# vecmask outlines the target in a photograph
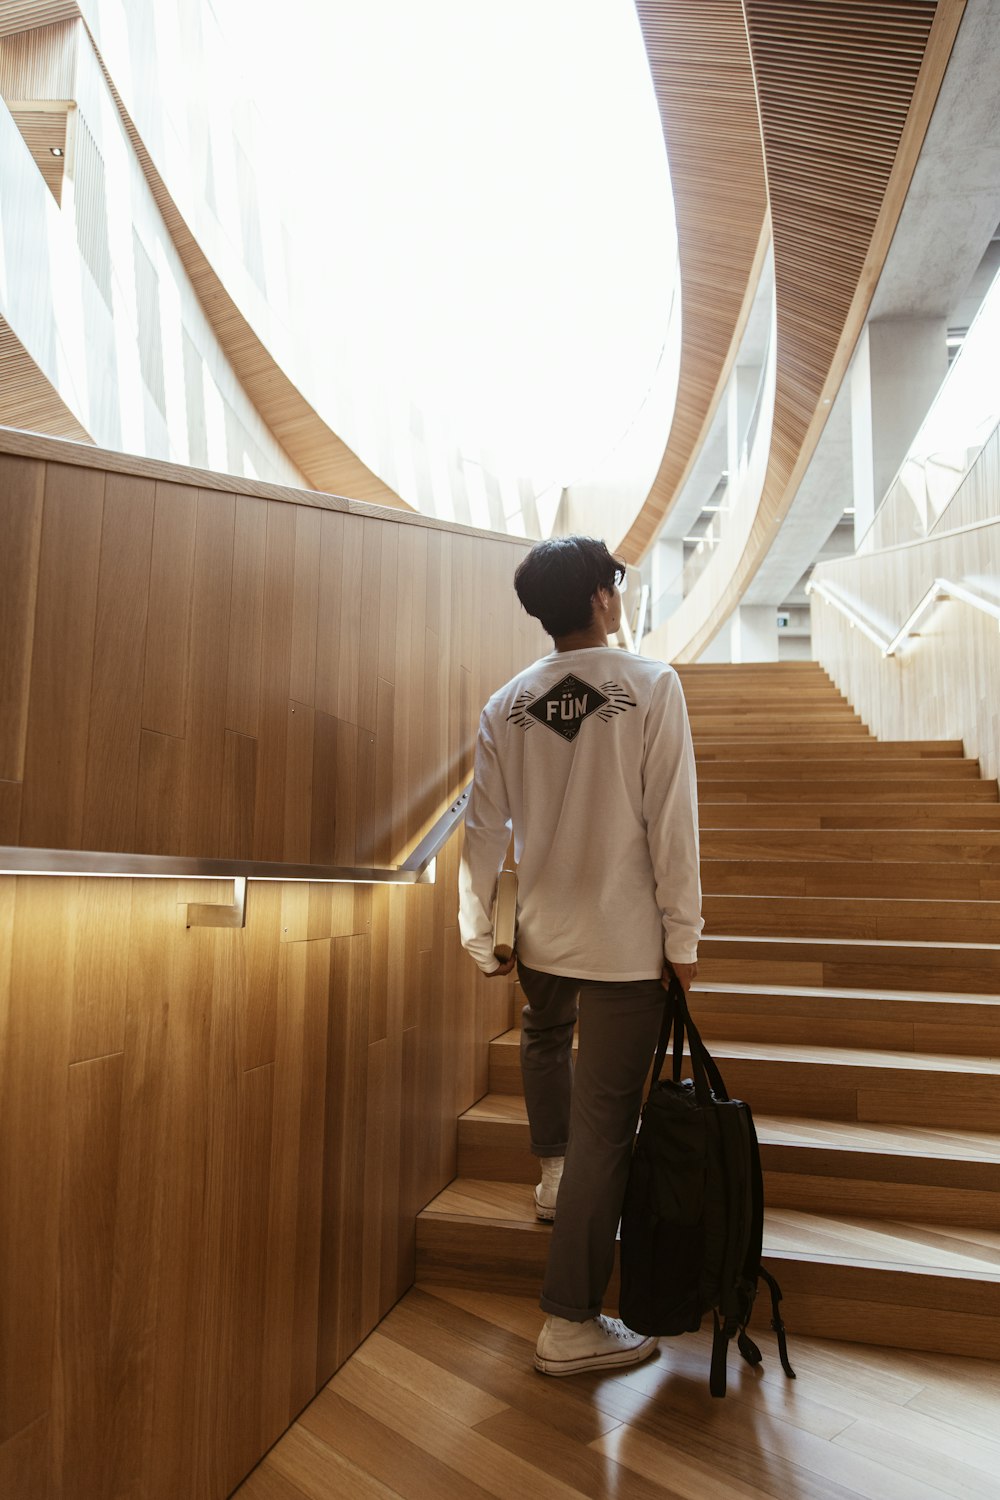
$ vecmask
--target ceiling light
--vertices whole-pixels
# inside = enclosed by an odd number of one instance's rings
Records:
[[[53,146],[49,148],[51,154],[55,157],[60,158],[64,156],[64,151],[62,147],[58,146]]]

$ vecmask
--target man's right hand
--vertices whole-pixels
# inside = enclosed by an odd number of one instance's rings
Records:
[[[486,978],[504,977],[512,972],[517,962],[515,954],[505,963],[501,964],[498,968],[487,973],[483,971]]]
[[[695,962],[690,964],[672,963],[664,965],[660,981],[665,989],[669,989],[672,974],[677,976],[686,997],[698,972],[698,964]]]

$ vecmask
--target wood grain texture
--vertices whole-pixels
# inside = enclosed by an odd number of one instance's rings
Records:
[[[0,456],[0,527],[6,542],[0,556],[0,778],[20,783],[23,774],[35,608],[44,480],[44,467],[24,459]]]
[[[6,428],[29,429],[32,435],[49,433],[58,438],[72,439],[78,444],[88,443],[91,437],[71,409],[58,394],[48,377],[13,331],[6,319],[0,317],[0,422]]]
[[[990,1500],[995,1484],[1000,1387],[995,1364],[951,1356],[928,1359],[917,1354],[796,1337],[796,1385],[787,1384],[766,1338],[764,1367],[752,1372],[734,1360],[726,1402],[713,1401],[706,1386],[711,1341],[706,1333],[663,1342],[658,1357],[615,1379],[581,1379],[540,1384],[530,1360],[541,1317],[532,1300],[485,1291],[437,1288],[410,1292],[238,1491],[239,1500],[290,1500],[290,1495],[398,1495],[404,1500],[527,1493],[556,1497],[617,1495],[636,1500],[670,1497],[698,1500],[723,1490],[750,1500],[857,1500],[969,1500]]]
[[[64,465],[49,465],[46,470],[41,542],[39,556],[21,818],[21,840],[37,847],[80,847],[85,813],[85,799],[105,478],[102,472],[81,472]]]
[[[224,884],[129,879],[0,878],[0,1194],[9,1211],[0,1216],[0,1474],[28,1497],[26,1466],[41,1464],[45,1493],[144,1500],[226,1496],[413,1280],[415,1214],[454,1173],[456,1116],[485,1089],[488,1041],[510,1023],[509,986],[489,987],[459,949],[454,903],[458,843],[452,842],[437,887],[255,886],[244,931],[186,929],[186,901],[225,896]],[[512,607],[511,573],[526,544],[415,526],[411,520],[185,480],[184,472],[54,464],[49,451],[3,459],[22,541],[3,558],[23,645],[3,683],[23,722],[23,778],[0,779],[5,834],[68,829],[121,846],[304,858],[399,860],[463,783],[482,700],[543,644]]]
[[[144,647],[147,633],[155,487],[152,481],[115,474],[106,477],[101,543],[90,713],[91,724],[100,728],[87,739],[87,780],[81,842],[83,848],[127,851],[135,847],[140,739],[143,716]]]
[[[11,839],[35,845],[346,864],[400,861],[451,799],[469,765],[478,707],[514,668],[541,651],[539,629],[511,605],[510,577],[527,544],[494,538],[490,542],[357,509],[352,514],[274,498],[154,479],[139,463],[134,473],[5,456],[5,503],[15,544],[3,562],[9,628],[0,683],[6,706],[2,816]]]

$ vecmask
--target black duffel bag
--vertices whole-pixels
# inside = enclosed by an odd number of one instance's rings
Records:
[[[622,1213],[620,1314],[627,1326],[642,1334],[671,1336],[699,1330],[705,1312],[713,1313],[714,1334],[709,1387],[713,1396],[725,1396],[727,1345],[735,1336],[742,1356],[752,1365],[761,1363],[761,1352],[746,1332],[760,1279],[768,1285],[781,1364],[787,1376],[793,1379],[779,1307],[781,1288],[760,1264],[763,1226],[763,1186],[758,1144],[750,1107],[740,1100],[730,1100],[718,1068],[693,1023],[682,986],[674,976],[667,995],[652,1077],[635,1144]],[[672,1079],[659,1078],[672,1035]],[[693,1077],[681,1079],[686,1035]]]

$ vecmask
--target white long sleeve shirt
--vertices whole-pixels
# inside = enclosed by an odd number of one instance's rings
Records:
[[[482,713],[460,873],[459,925],[463,944],[485,973],[494,970],[491,912],[496,884],[513,829],[518,876],[518,956],[529,967],[552,974],[621,981],[660,977],[664,956],[679,963],[695,962],[702,927],[695,762],[683,693],[676,672],[667,665],[605,646],[549,654],[515,677],[490,699]]]

